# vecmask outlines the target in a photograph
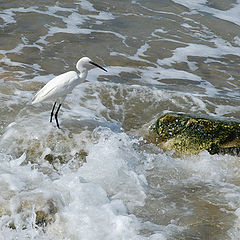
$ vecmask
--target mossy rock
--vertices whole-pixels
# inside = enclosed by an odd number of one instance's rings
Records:
[[[149,134],[147,138],[149,141],[154,143],[161,147],[164,150],[174,150],[177,155],[182,155],[197,154],[206,149],[210,154],[221,154],[240,155],[240,123],[232,121],[223,121],[204,118],[200,118],[187,115],[183,114],[173,113],[168,113],[156,119],[158,120],[150,127]]]
[[[47,226],[50,222],[51,223],[55,221],[55,216],[52,215],[45,212],[41,210],[40,211],[36,211],[36,222],[35,220],[36,225],[43,227]]]

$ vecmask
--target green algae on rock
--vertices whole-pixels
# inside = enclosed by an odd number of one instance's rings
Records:
[[[172,113],[168,113],[158,118],[156,122],[150,127],[150,133],[148,137],[147,137],[149,141],[154,143],[161,147],[164,151],[170,150],[174,150],[177,155],[182,155],[197,154],[206,149],[210,154],[221,154],[240,155],[240,123],[232,121],[227,121],[215,120],[204,118],[200,118],[191,116],[184,114]]]

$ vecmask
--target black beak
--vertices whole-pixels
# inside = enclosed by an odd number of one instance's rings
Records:
[[[91,61],[89,63],[105,71],[106,72],[108,71],[99,65]]]

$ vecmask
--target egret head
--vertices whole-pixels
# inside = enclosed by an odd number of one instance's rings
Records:
[[[107,72],[108,71],[99,65],[93,62],[90,58],[86,57],[83,57],[77,62],[76,67],[78,71],[82,72],[87,70],[88,66],[93,65]]]

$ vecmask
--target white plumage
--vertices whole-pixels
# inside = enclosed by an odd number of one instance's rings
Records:
[[[78,73],[74,71],[70,71],[62,74],[54,78],[47,83],[43,88],[39,90],[32,100],[32,104],[39,103],[45,100],[54,100],[54,104],[51,113],[50,122],[52,122],[52,118],[54,113],[54,109],[57,103],[59,104],[59,105],[55,114],[55,118],[58,129],[59,127],[60,129],[57,116],[62,103],[64,100],[67,94],[71,93],[74,87],[79,84],[83,82],[86,79],[88,71],[88,67],[91,64],[100,68],[105,71],[107,71],[107,70],[95,63],[91,61],[91,59],[87,57],[83,57],[77,62],[76,67],[79,72],[79,75]]]
[[[62,102],[67,94],[70,93],[77,84],[84,81],[78,81],[80,80],[78,74],[74,71],[71,71],[64,73],[54,78],[46,84],[43,88],[39,90],[33,99],[32,103],[34,104],[37,103],[42,102],[42,101],[51,99],[56,101],[60,103]],[[83,80],[85,79],[80,79]]]

